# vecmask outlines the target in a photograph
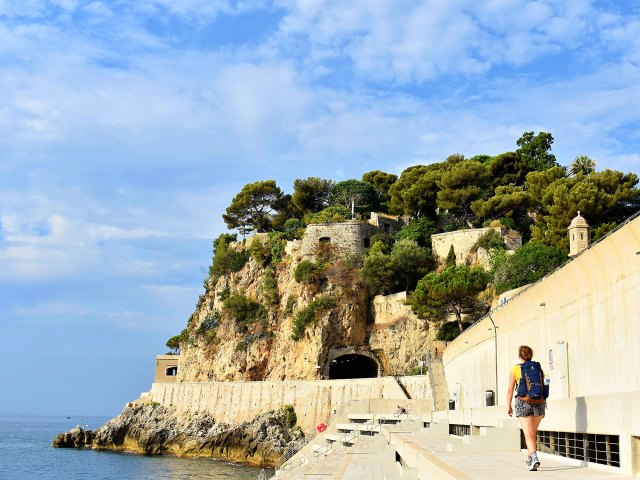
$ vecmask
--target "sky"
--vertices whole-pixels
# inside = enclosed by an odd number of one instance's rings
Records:
[[[114,415],[152,385],[155,354],[166,353],[165,341],[182,330],[194,309],[211,256],[211,240],[226,230],[220,215],[245,183],[274,178],[285,192],[291,192],[294,179],[314,176],[343,180],[377,169],[398,174],[408,166],[441,161],[452,153],[493,155],[516,149],[516,141],[524,131],[550,131],[555,137],[553,152],[563,166],[582,153],[596,160],[598,170],[609,168],[640,174],[640,3],[627,1],[423,0],[111,0],[0,0],[0,344],[4,359],[0,374],[0,414]]]

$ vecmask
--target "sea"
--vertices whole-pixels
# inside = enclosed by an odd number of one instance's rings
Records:
[[[96,451],[88,449],[64,449],[51,447],[52,442],[58,433],[65,432],[78,425],[86,429],[94,430],[110,419],[110,417],[20,416],[0,415],[0,480],[73,480],[77,479],[106,480],[173,480],[183,479],[194,480],[215,479],[254,480],[258,479],[261,469],[239,465],[214,459],[190,459],[167,456],[146,456],[131,454]],[[273,470],[265,470],[266,479],[273,476]]]

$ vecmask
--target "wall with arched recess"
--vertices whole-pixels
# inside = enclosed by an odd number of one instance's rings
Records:
[[[331,349],[329,351],[327,360],[322,370],[321,375],[323,379],[329,379],[330,365],[332,361],[342,356],[354,354],[368,357],[376,363],[378,367],[378,376],[382,376],[382,366],[378,358],[369,350],[364,347],[353,346]]]
[[[517,351],[520,344],[531,346],[551,382],[550,401],[568,398],[635,392],[640,393],[640,308],[640,216],[636,216],[610,235],[596,243],[554,273],[527,288],[490,314],[497,327],[498,402],[505,405],[509,368],[518,362]],[[448,345],[444,352],[444,365],[450,395],[455,394],[460,408],[484,406],[486,390],[496,390],[496,355],[492,324],[486,316]],[[640,419],[634,419],[637,423],[640,431]]]

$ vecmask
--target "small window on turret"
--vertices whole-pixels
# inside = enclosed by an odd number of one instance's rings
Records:
[[[575,234],[572,234],[572,241],[576,240],[575,239]]]
[[[583,237],[583,233],[580,233],[580,240],[581,240],[585,239]]]
[[[370,246],[370,238],[366,237],[365,239],[364,237],[364,248],[369,248]]]
[[[177,374],[177,366],[173,366],[166,369],[166,376],[176,376]]]

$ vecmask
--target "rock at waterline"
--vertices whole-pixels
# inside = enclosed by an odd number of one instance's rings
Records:
[[[280,457],[286,448],[303,440],[303,434],[299,427],[295,426],[295,414],[291,406],[259,415],[252,420],[241,424],[219,422],[207,413],[184,412],[179,413],[156,404],[134,405],[125,408],[119,416],[111,420],[93,432],[78,427],[57,436],[52,445],[56,447],[77,448],[85,447],[148,454],[165,454],[196,457],[212,457],[259,466],[272,466]]]
[[[78,448],[91,446],[93,441],[93,432],[90,430],[85,430],[78,426],[66,432],[58,434],[51,446],[65,448]]]

